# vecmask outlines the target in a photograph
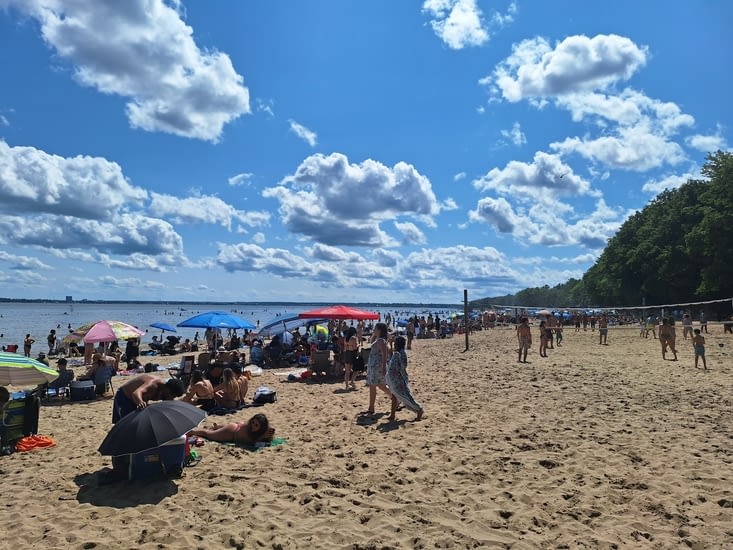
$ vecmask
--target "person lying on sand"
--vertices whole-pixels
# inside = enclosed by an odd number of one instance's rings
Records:
[[[207,428],[195,429],[190,432],[190,435],[207,439],[219,442],[228,442],[248,444],[254,444],[260,442],[267,442],[271,441],[276,430],[270,426],[266,415],[260,413],[253,416],[246,422],[233,422],[221,426],[214,424],[212,428]]]

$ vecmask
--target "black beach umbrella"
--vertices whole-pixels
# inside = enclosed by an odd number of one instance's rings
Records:
[[[206,416],[205,412],[187,402],[171,400],[151,403],[147,407],[129,414],[117,422],[108,433],[98,450],[103,455],[114,456],[137,453],[160,446],[183,435],[200,424]]]

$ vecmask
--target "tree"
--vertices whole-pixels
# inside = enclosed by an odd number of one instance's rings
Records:
[[[719,151],[708,156],[701,173],[708,180],[690,180],[679,188],[662,192],[643,209],[631,216],[611,239],[596,263],[589,269],[580,281],[572,280],[552,288],[547,287],[526,289],[513,296],[501,297],[502,302],[528,306],[543,305],[550,307],[576,306],[627,306],[723,299],[733,296],[733,154]]]

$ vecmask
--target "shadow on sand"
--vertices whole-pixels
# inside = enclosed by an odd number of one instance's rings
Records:
[[[88,503],[95,506],[106,506],[116,508],[126,508],[149,504],[157,504],[166,498],[177,494],[178,488],[175,482],[170,479],[156,479],[141,481],[131,481],[115,479],[110,468],[104,468],[96,472],[80,474],[74,478],[74,482],[80,487],[75,498],[80,503]]]

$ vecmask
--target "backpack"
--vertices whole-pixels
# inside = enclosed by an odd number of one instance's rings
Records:
[[[277,401],[276,391],[270,388],[265,386],[260,386],[255,392],[253,398],[253,403],[258,404],[273,403]]]

